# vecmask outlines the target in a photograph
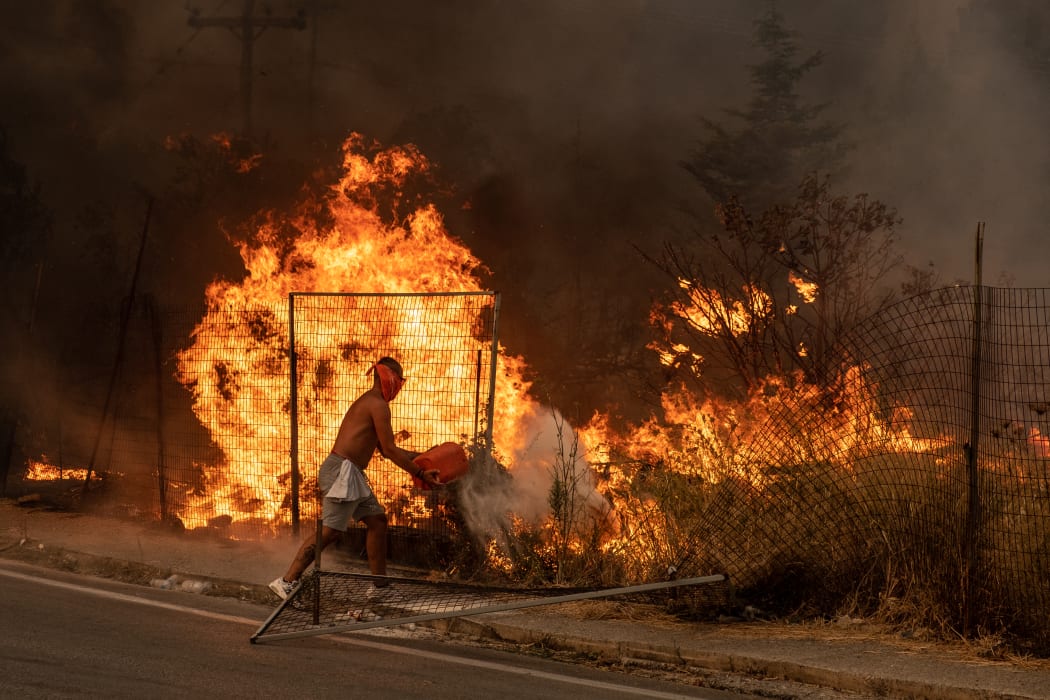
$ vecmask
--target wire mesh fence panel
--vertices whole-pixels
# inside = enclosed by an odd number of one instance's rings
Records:
[[[350,631],[504,611],[583,600],[621,596],[657,595],[674,588],[724,583],[724,575],[715,575],[611,589],[539,588],[517,588],[475,585],[453,582],[374,576],[314,569],[305,576],[300,584],[251,637],[251,642],[266,641]]]
[[[488,412],[492,402],[497,296],[487,293],[388,294],[293,294],[290,298],[296,378],[294,457],[303,476],[302,509],[305,517],[317,513],[316,470],[332,449],[335,431],[352,401],[372,386],[371,366],[382,356],[393,356],[403,366],[406,383],[390,406],[392,423],[399,446],[418,453],[445,442],[474,446],[483,432],[490,430]],[[427,535],[446,535],[445,494],[420,487],[406,472],[377,454],[366,470],[374,491],[386,508],[392,526]]]
[[[766,387],[760,398],[768,419],[740,452],[724,456],[715,479],[702,475],[688,482],[690,497],[664,529],[680,534],[668,559],[684,575],[723,572],[758,601],[830,611],[846,603],[927,624],[961,630],[1006,630],[1050,650],[1050,473],[1050,301],[1047,290],[952,287],[902,301],[853,329],[836,347],[841,363],[822,387],[786,381]],[[59,398],[28,413],[19,434],[28,478],[38,490],[48,480],[82,483],[89,462],[121,512],[158,514],[180,527],[218,529],[223,535],[248,538],[288,528],[294,519],[317,516],[316,471],[350,402],[372,383],[366,372],[380,355],[395,355],[404,365],[408,383],[390,408],[403,447],[419,451],[446,440],[472,446],[489,429],[498,307],[495,294],[423,295],[293,295],[290,305],[132,310],[121,364],[108,387],[113,366],[79,366],[36,393]],[[400,470],[377,457],[367,471],[398,532],[429,543],[442,536],[446,504],[437,493],[421,490]],[[108,415],[101,408],[109,386],[114,389]],[[295,336],[295,383],[290,381]]]
[[[202,506],[207,468],[223,465],[223,454],[194,412],[196,382],[181,383],[177,357],[191,342],[195,327],[200,323],[204,337],[227,333],[234,321],[213,319],[205,326],[205,308],[159,309],[150,297],[142,297],[131,310],[125,334],[120,339],[120,362],[100,365],[89,359],[50,369],[62,391],[45,391],[59,398],[26,416],[34,434],[19,445],[31,462],[49,465],[50,469],[42,478],[22,487],[40,490],[55,484],[54,474],[61,474],[63,483],[76,479],[78,487],[70,492],[77,504],[121,515],[163,519],[182,528],[206,527],[208,519],[225,511]],[[110,345],[107,332],[89,342]]]
[[[173,511],[188,527],[218,526],[235,535],[249,537],[277,529],[287,523],[286,506],[289,497],[288,356],[286,312],[282,305],[211,308],[195,322],[185,344],[174,354],[175,377],[191,401],[190,408],[207,440],[188,441],[197,448],[171,457],[166,467]]]

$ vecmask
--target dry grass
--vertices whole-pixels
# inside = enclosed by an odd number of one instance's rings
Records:
[[[938,454],[869,454],[864,457],[804,463],[788,462],[802,451],[794,445],[776,469],[767,469],[762,482],[726,478],[714,483],[680,474],[682,456],[638,468],[638,478],[615,494],[622,520],[632,523],[631,549],[610,551],[631,581],[659,579],[670,562],[681,575],[728,573],[742,604],[751,603],[780,619],[818,621],[858,616],[911,639],[965,641],[972,646],[971,657],[991,659],[1050,655],[1050,601],[1044,584],[1050,570],[1050,498],[1035,498],[1032,483],[985,475],[976,586],[966,609],[966,480],[946,476],[966,473],[956,450]]]

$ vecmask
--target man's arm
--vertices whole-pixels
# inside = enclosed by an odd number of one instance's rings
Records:
[[[424,471],[412,460],[421,453],[403,449],[396,444],[391,423],[391,416],[388,404],[381,400],[375,402],[371,412],[378,440],[378,449],[382,455],[413,476],[421,479],[428,484],[437,485],[441,483],[438,479],[438,469]]]

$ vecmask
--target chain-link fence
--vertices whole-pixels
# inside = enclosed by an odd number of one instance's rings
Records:
[[[821,393],[783,386],[765,398],[772,418],[737,462],[738,477],[709,484],[684,565],[689,570],[730,572],[739,587],[783,610],[802,608],[825,612],[850,606],[916,624],[945,627],[970,635],[1005,632],[1050,649],[1050,469],[1050,302],[1047,290],[952,287],[909,299],[876,316],[841,341],[842,370],[833,385]]]
[[[292,474],[301,473],[305,478],[302,488],[293,480],[292,492],[306,495],[292,501],[293,521],[299,520],[297,500],[302,501],[307,517],[316,515],[316,469],[331,451],[334,432],[352,399],[371,386],[370,368],[380,356],[394,356],[404,367],[406,383],[399,397],[390,404],[392,424],[402,446],[417,452],[448,441],[471,446],[491,446],[493,395],[495,389],[497,296],[491,293],[445,293],[437,294],[292,294],[289,303],[293,374],[290,423]],[[447,532],[445,493],[420,488],[399,468],[378,456],[367,469],[373,487],[388,510],[392,525],[429,537]]]

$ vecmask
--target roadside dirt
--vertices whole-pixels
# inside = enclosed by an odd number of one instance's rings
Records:
[[[97,576],[142,586],[196,586],[205,595],[232,597],[271,607],[276,603],[266,585],[276,567],[287,560],[292,543],[270,545],[274,553],[261,557],[261,567],[249,566],[252,555],[260,555],[263,544],[221,541],[212,536],[184,533],[174,539],[140,523],[128,524],[84,515],[24,508],[0,501],[0,557],[81,574]],[[973,667],[1050,671],[1050,660],[1020,658],[1006,654],[1000,640],[990,638],[964,643],[938,640],[927,630],[898,630],[866,620],[844,617],[837,620],[792,624],[758,617],[748,620],[727,618],[717,622],[686,622],[655,606],[634,604],[619,600],[594,600],[560,605],[557,615],[576,620],[620,620],[682,633],[686,626],[690,635],[716,634],[721,639],[744,640],[746,649],[765,640],[877,641],[885,648],[894,648],[912,657],[957,660]],[[850,693],[746,671],[721,672],[692,666],[634,658],[607,658],[556,647],[556,639],[524,644],[469,630],[420,626],[369,629],[369,635],[452,639],[458,644],[499,649],[666,680],[686,686],[703,687],[769,698],[826,698],[830,700],[888,696],[889,692]],[[105,531],[104,546],[90,547],[100,539],[98,531]],[[200,574],[207,570],[218,574],[213,579]],[[221,568],[216,562],[233,563]],[[1044,697],[1039,693],[1022,697]]]

